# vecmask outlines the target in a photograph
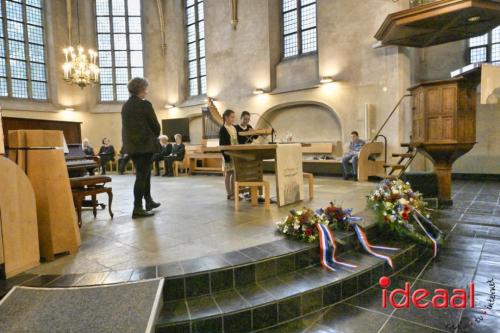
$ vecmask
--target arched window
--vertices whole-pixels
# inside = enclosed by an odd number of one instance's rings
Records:
[[[100,72],[100,99],[104,102],[127,100],[129,96],[127,84],[132,77],[143,77],[143,53],[142,30],[141,7],[141,0],[96,0],[96,15],[98,54]]]
[[[1,25],[0,30],[0,96],[7,97],[43,100],[48,99],[47,83],[44,29],[43,0],[18,0],[12,1],[2,0],[0,6]]]
[[[476,37],[469,39],[469,59],[470,63],[476,63],[489,62],[497,64],[500,64],[500,26],[488,33],[481,36]]]
[[[286,58],[317,51],[317,30],[316,7],[316,0],[282,0],[282,21],[283,43],[283,57]]]
[[[205,48],[204,2],[203,0],[202,0],[185,0],[186,24],[187,59],[187,67],[188,89],[189,96],[194,96],[206,94],[207,86],[206,71]]]

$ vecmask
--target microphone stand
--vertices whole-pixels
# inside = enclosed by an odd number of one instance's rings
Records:
[[[276,143],[274,141],[276,133],[275,129],[274,128],[270,122],[265,118],[259,114],[257,113],[251,113],[252,115],[256,115],[266,123],[270,127],[271,127],[272,132],[271,134],[272,138],[270,143],[272,144]]]

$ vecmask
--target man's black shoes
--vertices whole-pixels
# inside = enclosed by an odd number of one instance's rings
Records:
[[[353,176],[350,174],[344,174],[343,179],[346,180],[347,180]]]
[[[142,208],[134,208],[132,216],[133,220],[135,218],[139,218],[150,217],[154,215],[154,213],[150,211],[147,211]]]
[[[161,204],[153,201],[151,201],[146,203],[146,211],[150,211],[161,206]]]

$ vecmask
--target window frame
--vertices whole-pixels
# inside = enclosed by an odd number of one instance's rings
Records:
[[[187,7],[187,0],[183,0],[184,21],[185,43],[186,50],[185,51],[185,66],[186,72],[185,74],[187,98],[199,98],[207,95],[208,86],[206,68],[206,39],[205,0],[194,0],[194,5]],[[199,37],[199,22],[203,21],[204,27],[204,35],[203,40],[205,43],[205,51],[202,58],[200,55],[200,43],[201,39]],[[190,79],[189,72],[189,63],[196,60],[197,76]],[[195,60],[189,61],[189,44],[196,44],[196,56]],[[195,26],[195,33],[196,37],[194,42],[189,42],[188,33],[188,28],[193,25]],[[194,23],[188,25],[188,8],[194,7],[195,16]],[[191,94],[190,83],[192,79],[196,79],[198,91],[198,94]],[[199,21],[199,16],[198,5],[201,1],[203,4],[203,19]],[[201,60],[205,59],[205,75],[201,75]],[[202,91],[202,80],[205,79],[205,92]]]
[[[112,80],[112,84],[103,84],[106,86],[111,86],[113,90],[113,100],[103,100],[101,93],[101,77],[99,77],[98,90],[98,102],[101,104],[121,104],[127,100],[118,100],[117,95],[116,71],[115,58],[113,17],[122,17],[118,15],[116,16],[112,14],[112,0],[106,0],[108,3],[109,15],[97,15],[97,0],[93,0],[95,23],[96,49],[98,56],[98,61],[99,69],[102,70],[99,61],[100,57],[98,51],[111,52],[111,67],[103,67],[111,69]],[[98,17],[108,17],[110,26],[109,33],[102,33],[110,36],[110,50],[100,50],[99,48],[97,20]],[[129,78],[132,79],[132,68],[141,68],[139,67],[131,67],[131,51],[138,51],[130,49],[130,41],[129,18],[130,18],[128,6],[128,0],[124,0],[125,14],[124,13],[125,22],[126,50],[117,50],[127,52],[127,73]],[[143,73],[145,72],[144,59],[144,0],[139,0],[140,4],[141,34],[142,45],[141,50],[143,58]],[[131,17],[137,17],[135,14]],[[126,67],[117,67],[121,69]]]
[[[470,46],[470,42],[472,38],[467,39],[467,61],[469,64],[473,64],[471,54],[472,50],[477,49],[486,48],[486,60],[478,63],[485,63],[500,64],[500,57],[499,59],[494,61],[492,60],[493,50],[493,46],[496,45],[500,45],[500,40],[497,42],[493,42],[493,30],[498,29],[500,29],[500,25],[499,25],[487,33],[487,43],[482,45],[476,46]],[[476,36],[478,37],[485,36],[483,35],[479,36]]]
[[[285,11],[283,10],[284,0],[280,0],[280,23],[281,45],[281,60],[288,60],[310,55],[317,54],[318,50],[318,26],[317,22],[318,14],[318,2],[317,0],[313,3],[302,6],[302,0],[296,0],[296,8]],[[315,4],[315,17],[316,21],[314,27],[312,27],[302,30],[302,10],[307,7]],[[316,46],[315,50],[307,52],[302,52],[303,39],[302,38],[302,33],[314,29],[316,30]],[[297,30],[294,32],[286,34],[284,32],[284,15],[295,10],[297,13]],[[297,35],[297,47],[298,53],[290,56],[285,56],[285,39],[286,37],[294,34],[295,32]]]
[[[5,63],[5,67],[6,73],[5,78],[7,85],[7,96],[0,96],[0,99],[5,100],[11,99],[21,101],[31,101],[44,103],[51,102],[48,65],[47,38],[46,6],[44,2],[48,0],[42,0],[40,8],[26,4],[26,0],[22,0],[21,2],[11,1],[15,3],[19,3],[22,7],[23,22],[12,20],[11,21],[22,23],[23,29],[23,39],[24,52],[26,67],[26,79],[14,78],[18,80],[26,81],[27,93],[27,97],[17,97],[13,96],[13,92],[11,66],[10,62],[11,56],[9,40],[22,42],[15,39],[10,39],[8,31],[7,4],[7,0],[0,0],[2,15],[0,24],[2,25],[4,36],[0,38],[4,41]],[[31,75],[32,71],[32,67],[31,63],[43,64],[32,60],[29,48],[30,44],[42,46],[44,60],[43,65],[45,72],[45,81],[33,80]],[[44,44],[30,43],[28,33],[28,26],[41,27],[43,31],[42,39]],[[41,13],[41,25],[35,25],[28,22],[27,11],[27,7],[40,9]],[[46,94],[46,98],[34,98],[32,90],[32,81],[45,83]]]

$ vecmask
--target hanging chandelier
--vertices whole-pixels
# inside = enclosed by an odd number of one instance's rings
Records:
[[[66,82],[77,85],[82,89],[89,85],[95,84],[99,82],[99,68],[97,64],[97,52],[90,48],[87,53],[80,43],[79,7],[79,1],[77,0],[77,6],[76,11],[77,17],[78,39],[78,45],[76,49],[71,45],[72,17],[72,0],[67,0],[68,32],[68,41],[70,46],[63,49],[63,52],[65,56],[65,61],[62,67],[64,75],[63,77]]]
[[[74,48],[72,46],[63,49],[66,61],[63,65],[64,79],[67,82],[78,85],[82,89],[89,85],[98,83],[99,77],[99,68],[96,63],[97,59],[97,53],[90,48],[86,54],[84,47],[78,45],[76,52]]]

